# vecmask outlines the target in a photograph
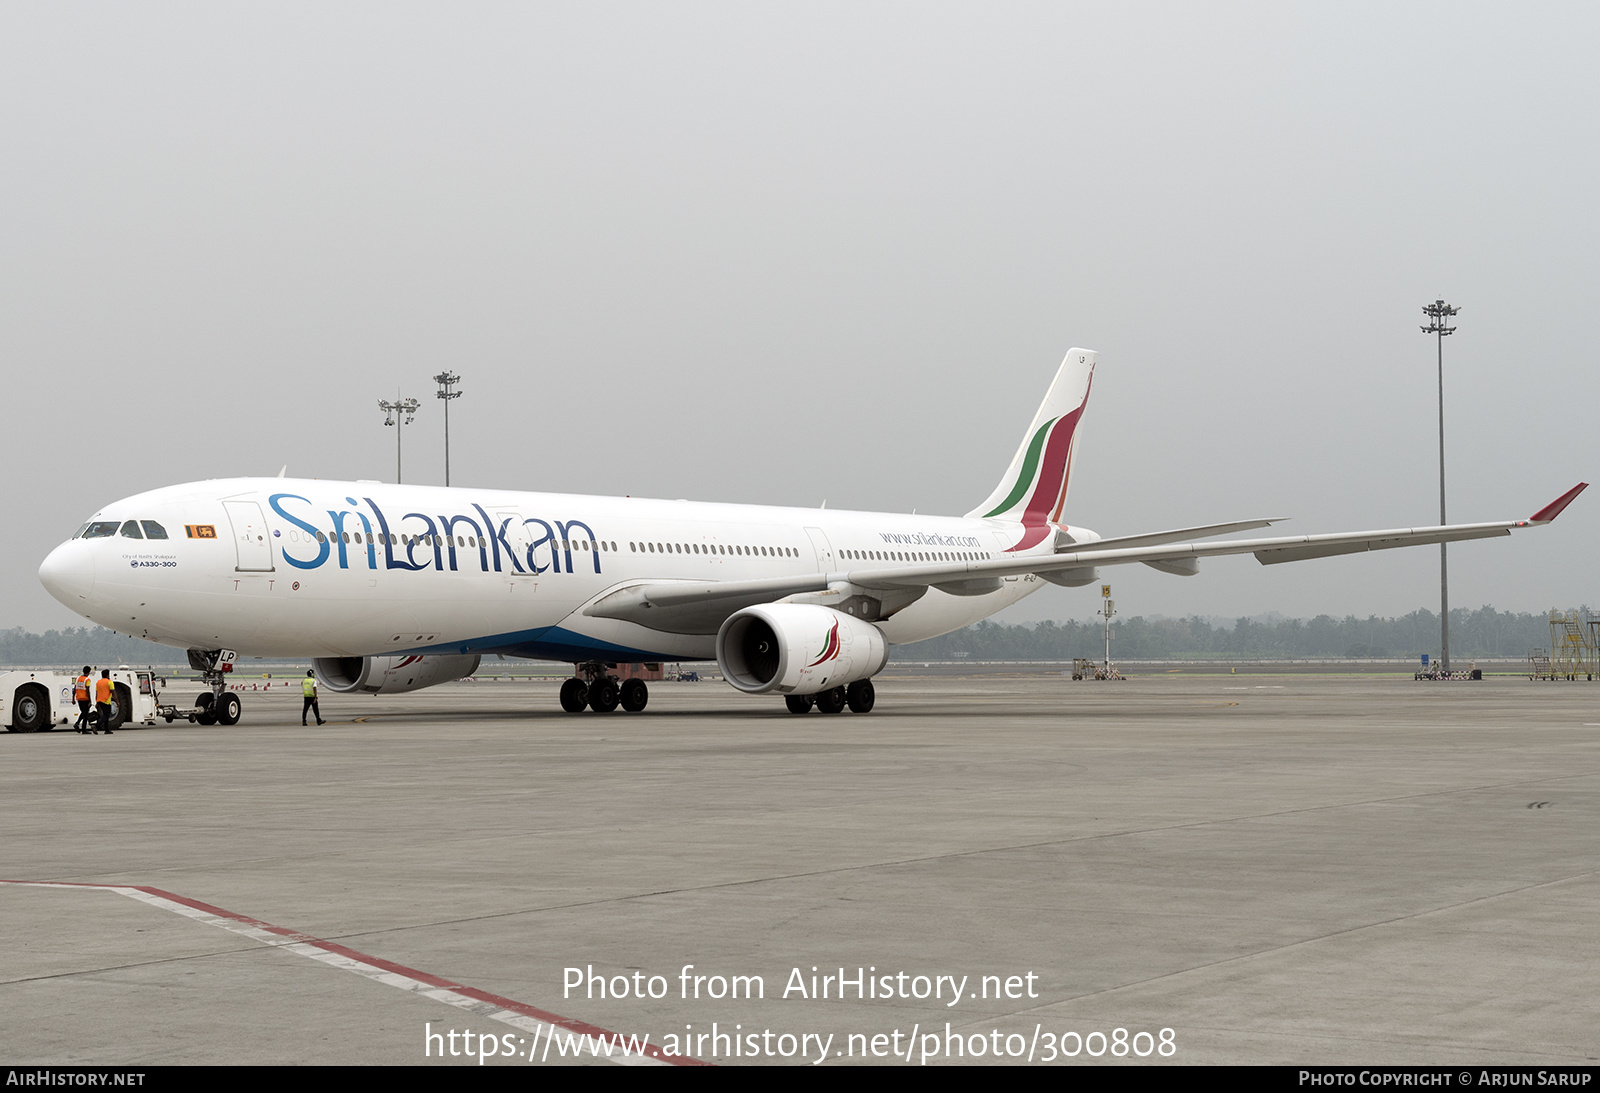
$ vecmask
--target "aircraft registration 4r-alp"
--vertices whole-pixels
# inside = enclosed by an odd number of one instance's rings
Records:
[[[643,710],[649,697],[642,679],[618,680],[610,670],[621,663],[715,659],[728,683],[745,693],[782,695],[793,713],[873,709],[873,677],[885,666],[891,646],[931,638],[985,618],[1049,583],[1073,587],[1096,583],[1102,566],[1141,562],[1164,572],[1193,576],[1202,557],[1252,553],[1264,564],[1495,536],[1550,522],[1586,487],[1582,483],[1526,519],[1487,523],[1204,542],[1275,522],[1259,518],[1112,538],[1061,521],[1079,433],[1093,378],[1095,353],[1073,348],[1067,355],[995,492],[963,518],[275,478],[214,480],[150,491],[107,505],[45,559],[39,578],[56,599],[101,626],[185,649],[211,687],[196,700],[206,720],[237,722],[240,705],[222,673],[236,655],[311,658],[322,687],[334,692],[400,693],[470,676],[487,653],[576,663],[579,671],[560,690],[567,711]]]

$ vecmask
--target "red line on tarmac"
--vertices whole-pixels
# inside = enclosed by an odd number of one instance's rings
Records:
[[[0,879],[0,884],[39,887],[71,887],[98,890],[134,890],[251,927],[386,971],[407,977],[436,988],[444,989],[589,1037],[619,1045],[622,1041],[620,1034],[585,1022],[555,1014],[521,1002],[449,980],[332,942],[272,924],[172,892],[150,886]],[[639,1049],[639,1053],[669,1065],[690,1066],[713,1065],[691,1057],[669,1054],[653,1044]]]

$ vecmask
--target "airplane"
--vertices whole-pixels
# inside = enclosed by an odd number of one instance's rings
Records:
[[[989,497],[962,518],[305,479],[245,478],[203,481],[145,492],[107,505],[47,556],[38,575],[57,600],[103,627],[187,650],[209,688],[195,700],[201,722],[237,723],[241,708],[225,677],[237,655],[310,659],[321,686],[335,693],[397,694],[471,676],[486,654],[571,662],[578,671],[560,687],[560,704],[567,712],[641,711],[649,700],[645,681],[612,674],[618,664],[715,659],[727,683],[744,693],[781,695],[792,713],[870,712],[891,646],[927,639],[975,623],[1049,584],[1072,587],[1096,583],[1102,566],[1141,563],[1175,575],[1195,575],[1201,558],[1248,553],[1267,565],[1374,550],[1492,537],[1549,523],[1588,485],[1582,482],[1525,520],[1205,542],[1270,525],[1281,518],[1249,519],[1110,538],[1062,521],[1075,453],[1097,363],[1094,351],[1069,350],[1005,473]]]

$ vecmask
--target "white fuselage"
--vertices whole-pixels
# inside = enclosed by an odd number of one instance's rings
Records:
[[[979,519],[451,488],[268,478],[208,481],[155,490],[111,504],[89,522],[97,536],[80,535],[56,548],[40,570],[50,592],[82,616],[113,630],[184,648],[227,649],[254,656],[314,657],[493,652],[555,660],[711,659],[716,635],[655,629],[635,622],[583,614],[585,604],[630,582],[744,580],[995,558],[1017,542],[1017,525]],[[879,624],[891,643],[919,641],[981,620],[1042,586],[1032,575],[1007,577],[992,593],[956,596],[934,589]],[[166,539],[124,534],[128,521],[158,524]]]

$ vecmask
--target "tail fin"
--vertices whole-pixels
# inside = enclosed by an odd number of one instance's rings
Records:
[[[1006,473],[989,498],[967,516],[1021,523],[1024,535],[1010,550],[1024,550],[1044,540],[1048,534],[1048,525],[1060,519],[1067,492],[1080,421],[1088,400],[1097,353],[1076,348],[1069,351],[1024,437]]]

